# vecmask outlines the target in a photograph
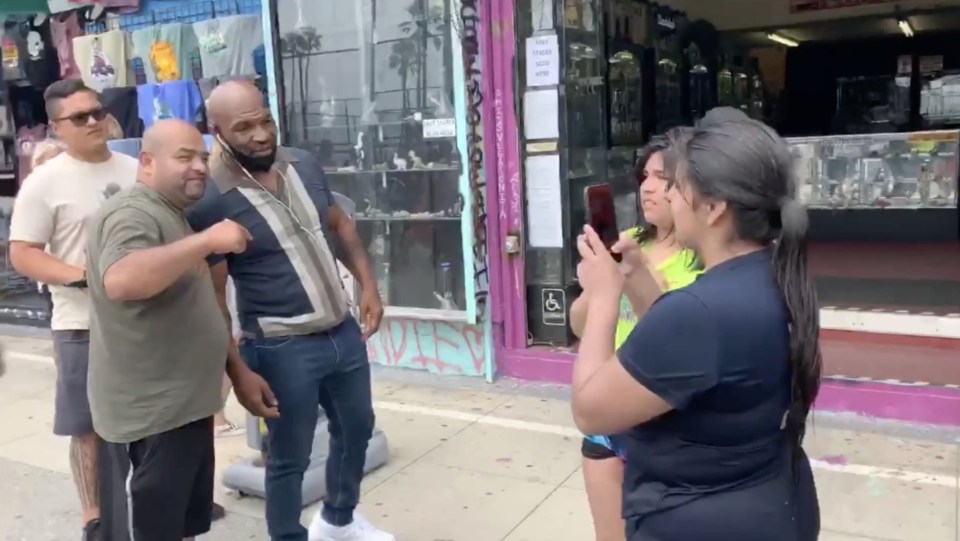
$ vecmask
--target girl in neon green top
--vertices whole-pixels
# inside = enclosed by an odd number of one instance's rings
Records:
[[[689,250],[676,247],[672,254],[656,263],[653,269],[661,281],[661,288],[666,291],[682,288],[693,282],[701,272],[698,267],[695,254]],[[615,343],[617,349],[624,342],[637,323],[638,319],[636,313],[625,295],[620,301],[620,316],[617,325]],[[642,243],[641,248],[648,258],[654,261],[650,253],[655,240],[649,240]],[[644,234],[640,228],[633,228],[627,231],[628,235],[639,238]]]
[[[648,261],[653,275],[663,291],[682,288],[693,282],[700,273],[695,254],[677,244],[673,235],[673,219],[666,196],[669,182],[665,179],[662,152],[668,148],[664,139],[654,139],[644,149],[637,164],[636,175],[639,186],[639,206],[647,226],[633,228],[623,233],[637,240]],[[620,515],[623,478],[622,452],[610,436],[586,436],[582,446],[584,479],[598,540],[624,540],[625,525]],[[629,299],[625,295],[620,302],[620,314],[616,332],[615,346],[620,347],[637,323],[638,316]],[[589,300],[582,297],[577,299],[571,309],[571,322],[575,332],[579,336]]]

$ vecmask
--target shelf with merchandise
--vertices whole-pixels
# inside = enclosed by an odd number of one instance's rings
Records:
[[[349,199],[354,206],[353,216],[361,239],[370,255],[380,293],[386,305],[395,309],[460,311],[466,307],[462,251],[461,227],[463,200],[459,192],[459,169],[451,169],[445,172],[424,170],[408,172],[433,173],[421,175],[391,175],[399,171],[376,171],[357,174],[329,175],[328,180],[331,190]]]
[[[958,134],[954,132],[924,132],[911,134],[882,134],[866,136],[844,136],[788,140],[794,157],[798,184],[798,199],[811,208],[860,210],[957,208],[958,164]]]
[[[318,157],[330,189],[343,198],[344,207],[350,207],[360,238],[370,257],[387,316],[423,319],[465,320],[468,309],[467,276],[464,259],[464,231],[470,231],[465,221],[461,184],[467,163],[458,146],[464,131],[464,113],[454,107],[456,65],[462,55],[453,45],[458,41],[454,3],[449,0],[430,1],[406,0],[399,2],[366,2],[362,17],[340,16],[346,13],[331,7],[303,10],[282,2],[277,6],[282,35],[299,36],[308,28],[321,39],[289,48],[281,60],[284,107],[284,143],[311,151]]]

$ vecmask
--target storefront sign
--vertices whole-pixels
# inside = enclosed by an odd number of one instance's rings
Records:
[[[892,3],[899,0],[790,0],[790,11],[795,13],[800,12],[827,10],[867,5]]]
[[[523,135],[528,140],[555,139],[559,137],[559,98],[557,89],[547,89],[543,90],[532,90],[524,93],[523,108]]]
[[[565,326],[567,323],[565,290],[557,288],[541,289],[542,305],[542,321],[544,325],[553,326]]]
[[[557,85],[559,81],[560,65],[558,39],[556,35],[528,37],[526,43],[526,83],[528,87]]]
[[[456,136],[456,120],[453,118],[443,118],[441,119],[427,119],[423,120],[423,139],[450,138]]]
[[[525,161],[526,176],[524,180],[526,191],[527,238],[530,248],[562,248],[564,244],[563,223],[563,212],[559,155],[555,154],[528,156]]]

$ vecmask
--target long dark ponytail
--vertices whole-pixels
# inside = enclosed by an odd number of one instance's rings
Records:
[[[808,221],[806,209],[795,198],[797,187],[793,175],[792,158],[786,144],[774,130],[754,120],[735,120],[687,130],[672,137],[667,169],[674,172],[679,181],[689,183],[696,197],[724,201],[733,214],[736,235],[741,239],[772,246],[772,268],[789,313],[791,398],[783,427],[798,452],[805,434],[806,421],[819,391],[822,369],[822,361],[819,340],[820,321],[816,291],[809,273],[806,236]]]

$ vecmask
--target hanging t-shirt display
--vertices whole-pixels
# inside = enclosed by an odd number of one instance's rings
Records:
[[[77,12],[75,11],[63,16],[54,16],[50,22],[52,39],[58,55],[60,78],[64,79],[81,78],[79,69],[75,61],[72,43],[74,39],[84,34],[77,20]]]
[[[51,40],[51,33],[49,20],[45,20],[40,26],[30,25],[25,39],[21,45],[25,47],[20,51],[24,71],[31,84],[38,88],[44,88],[57,79],[59,72],[59,64],[57,54]]]
[[[63,17],[54,17],[50,22],[50,33],[53,37],[53,42],[57,50],[57,58],[60,62],[60,79],[80,79],[80,70],[77,66],[77,62],[73,58],[73,40],[83,35],[83,30],[77,20],[77,12],[75,11]]]
[[[48,123],[43,94],[44,90],[28,85],[21,86],[12,84],[8,89],[8,100],[15,128],[30,127]]]
[[[106,111],[118,122],[122,133],[122,137],[129,138],[142,137],[144,131],[143,122],[139,117],[138,96],[137,87],[107,88],[101,94],[101,102]]]
[[[93,5],[96,2],[93,0],[48,0],[49,12],[53,14],[63,13],[66,12],[84,7]]]
[[[90,87],[98,91],[113,87],[128,86],[127,51],[127,34],[119,30],[113,30],[104,33],[79,37],[74,39],[73,44],[74,56],[80,71],[81,78]]]
[[[195,79],[194,64],[200,64],[199,48],[197,38],[191,25],[176,23],[171,23],[144,28],[133,32],[132,37],[135,57],[140,58],[143,65],[147,83],[160,83],[184,79]]]
[[[258,15],[237,15],[192,23],[199,43],[204,77],[214,77],[248,75],[256,73],[253,52],[264,43],[261,19]]]
[[[3,78],[7,83],[17,81],[24,80],[26,76],[23,66],[23,59],[20,52],[25,49],[25,41],[22,34],[20,23],[7,23],[4,27],[4,31],[2,37],[0,37],[0,63],[2,63]]]
[[[31,128],[26,127],[20,128],[17,132],[17,155],[18,159],[17,168],[18,177],[20,184],[29,175],[32,169],[32,159],[35,145],[39,142],[47,138],[47,126],[43,125],[39,125]]]
[[[139,116],[144,125],[144,129],[148,129],[155,121],[170,118],[177,118],[191,123],[195,123],[203,102],[197,83],[189,79],[164,83],[141,85],[137,87]]]
[[[140,0],[98,0],[97,4],[113,11],[120,13],[134,13],[139,10],[140,4]]]

